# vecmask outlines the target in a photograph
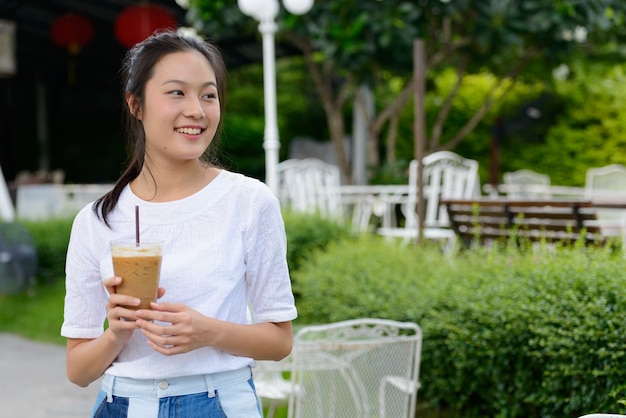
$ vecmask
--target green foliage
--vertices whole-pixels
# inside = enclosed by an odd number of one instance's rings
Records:
[[[430,305],[433,301],[432,296],[437,293],[436,272],[440,267],[441,255],[439,251],[432,248],[424,249],[422,254],[424,262],[418,270],[415,262],[416,249],[383,241],[377,236],[364,235],[356,238],[332,242],[325,251],[317,252],[302,269],[293,273],[294,290],[299,296],[297,303],[300,323],[324,323],[359,317],[382,317],[400,320],[414,320],[426,305]]]
[[[584,186],[586,169],[590,167],[598,167],[616,163],[626,164],[626,136],[623,131],[626,124],[626,102],[622,99],[626,93],[626,67],[622,65],[610,66],[578,65],[573,68],[573,78],[558,84],[558,92],[565,101],[565,108],[557,122],[547,134],[545,145],[520,150],[520,160],[526,161],[527,167],[536,167],[536,170],[550,174],[553,184]]]
[[[37,251],[38,263],[38,268],[37,281],[43,283],[50,283],[65,276],[65,258],[67,249],[69,242],[70,233],[73,220],[70,218],[58,218],[45,221],[22,221],[33,237]]]
[[[331,242],[342,239],[351,235],[350,230],[347,225],[342,224],[334,220],[315,215],[292,212],[287,210],[283,214],[287,239],[287,258],[289,267],[292,272],[297,271],[305,265],[307,265],[312,254],[317,251],[323,251]]]
[[[491,158],[491,149],[495,124],[499,118],[506,126],[500,146],[502,153],[500,172],[511,171],[520,168],[534,167],[535,161],[530,162],[519,155],[528,149],[531,156],[538,145],[543,143],[546,134],[555,121],[554,114],[560,105],[559,97],[550,96],[549,86],[539,82],[526,82],[518,80],[507,95],[504,101],[493,107],[473,131],[453,150],[461,155],[478,161],[481,183],[488,181]],[[492,74],[482,72],[477,74],[466,75],[442,132],[444,144],[453,137],[482,105],[484,98],[497,81]],[[390,170],[400,173],[399,169],[403,163],[405,170],[414,153],[413,110],[411,106],[402,111],[396,147],[396,156],[398,163],[392,166],[381,166],[375,173],[376,184],[380,182],[379,178],[389,178]],[[426,127],[432,129],[438,112],[457,79],[456,73],[451,67],[433,76],[426,91]],[[530,119],[525,112],[530,105],[541,107],[542,117],[538,120]],[[509,83],[505,83],[496,91],[497,96]],[[404,183],[408,178],[404,172]],[[398,87],[392,82],[391,87]]]
[[[594,249],[581,247],[561,248],[543,246],[521,250],[515,248],[486,250],[480,248],[458,254],[441,254],[437,247],[401,247],[374,237],[332,243],[325,252],[320,252],[304,267],[294,274],[294,286],[299,295],[297,302],[301,323],[317,323],[363,316],[379,316],[393,319],[415,321],[422,326],[424,334],[420,398],[441,410],[457,411],[462,417],[552,417],[575,416],[596,410],[626,411],[620,400],[626,398],[626,351],[623,347],[626,285],[623,273],[626,261],[622,253],[609,248]]]
[[[230,70],[227,110],[224,119],[224,130],[221,144],[222,164],[233,171],[240,172],[258,179],[265,179],[265,165],[263,144],[265,123],[264,114],[263,71],[262,65],[256,64]],[[296,137],[328,138],[327,128],[322,109],[315,105],[317,98],[309,81],[301,59],[281,59],[277,64],[277,96],[278,126],[281,145],[281,159],[288,158],[289,142]]]
[[[378,114],[384,114],[401,89],[390,88],[389,77],[397,77],[402,80],[399,86],[406,86],[413,70],[412,50],[415,39],[425,39],[429,77],[444,78],[448,68],[463,68],[469,79],[475,76],[474,85],[463,89],[447,120],[440,122],[443,133],[441,141],[432,141],[429,147],[431,151],[443,146],[457,147],[445,141],[456,136],[481,106],[493,78],[511,77],[526,81],[532,89],[545,89],[532,82],[539,80],[550,83],[551,70],[560,64],[582,56],[611,60],[624,59],[618,41],[623,34],[626,3],[621,0],[603,0],[595,2],[539,0],[527,1],[503,0],[485,2],[425,0],[419,2],[366,0],[351,1],[316,0],[312,9],[303,16],[293,16],[280,7],[277,37],[279,44],[293,43],[297,48],[317,51],[318,63],[323,69],[320,85],[333,85],[331,90],[319,93],[326,97],[326,107],[345,82],[349,83],[348,96],[362,82],[376,86]],[[223,1],[192,0],[188,20],[214,38],[228,40],[239,36],[258,35],[257,21],[240,13],[235,0]],[[479,160],[482,180],[488,176],[491,129],[498,113],[494,108],[485,118],[464,140],[465,144],[454,150],[468,157]],[[538,171],[555,167],[554,161],[541,161],[543,150],[538,151],[524,139],[503,152],[502,171],[531,167]],[[398,142],[398,160],[410,160],[413,150],[412,115],[407,108],[409,123],[402,124]],[[427,111],[428,123],[431,128],[444,101],[441,92],[451,90],[443,88],[432,95]],[[555,173],[555,183],[566,184],[579,179],[573,173],[573,167],[566,167]],[[591,129],[571,138],[594,134],[604,141],[612,130],[603,127],[598,131]],[[530,137],[540,136],[542,141],[552,119],[540,123],[541,129],[527,132]],[[552,158],[563,160],[559,142],[547,148]],[[507,105],[509,111],[524,109],[517,97]],[[569,141],[568,136],[557,130],[558,141]],[[334,133],[333,141],[343,141],[342,133]],[[329,124],[338,122],[331,119],[338,113],[329,113]]]

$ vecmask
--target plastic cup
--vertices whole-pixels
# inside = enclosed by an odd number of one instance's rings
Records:
[[[162,242],[111,242],[111,252],[114,274],[122,279],[121,285],[117,286],[117,293],[132,296],[138,298],[141,302],[139,306],[131,306],[121,305],[126,308],[135,310],[140,309],[150,309],[150,302],[156,302],[157,298],[162,257],[162,250],[163,246]]]

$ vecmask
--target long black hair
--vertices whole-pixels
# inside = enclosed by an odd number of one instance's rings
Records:
[[[131,152],[131,158],[128,166],[114,185],[112,190],[94,202],[93,210],[108,225],[107,217],[114,209],[125,186],[138,177],[144,164],[145,154],[145,134],[142,122],[133,115],[139,114],[144,105],[146,84],[153,75],[153,69],[162,57],[176,52],[193,51],[199,52],[205,57],[212,67],[216,77],[217,86],[221,115],[224,115],[226,99],[227,79],[227,72],[223,58],[217,46],[198,37],[179,34],[173,31],[165,31],[154,34],[145,40],[137,44],[127,52],[121,70],[123,90],[123,116],[125,123],[128,145]],[[217,166],[217,150],[223,124],[223,116],[219,122],[216,132],[211,144],[200,158],[202,162],[213,166]],[[132,96],[131,106],[127,105],[126,98],[128,94]]]

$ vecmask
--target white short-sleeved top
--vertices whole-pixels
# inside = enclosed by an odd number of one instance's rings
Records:
[[[257,322],[280,322],[293,320],[297,316],[286,259],[286,237],[278,201],[267,187],[257,180],[238,174],[223,170],[212,182],[200,191],[186,198],[172,202],[156,203],[140,200],[127,185],[121,194],[117,205],[108,217],[109,227],[95,214],[91,205],[84,207],[74,220],[67,254],[65,311],[61,335],[70,338],[96,338],[102,334],[106,313],[105,306],[108,295],[101,281],[113,275],[109,243],[114,240],[135,240],[135,206],[139,206],[140,239],[145,242],[162,240],[164,244],[160,286],[166,289],[162,302],[185,304],[207,316],[237,323],[248,323],[248,303]],[[184,354],[166,357],[150,348],[141,332],[136,332],[106,373],[118,376],[147,379],[167,378],[233,370],[251,364],[253,359],[231,355],[207,346]]]

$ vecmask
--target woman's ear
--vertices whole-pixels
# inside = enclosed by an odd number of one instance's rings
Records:
[[[141,121],[141,112],[138,98],[129,93],[127,94],[126,95],[126,101],[129,108],[129,112],[136,118]]]

